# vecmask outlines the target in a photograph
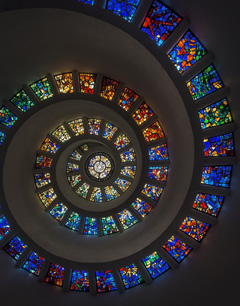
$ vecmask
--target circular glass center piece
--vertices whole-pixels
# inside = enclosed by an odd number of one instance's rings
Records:
[[[108,154],[104,153],[92,153],[87,159],[85,165],[85,169],[88,176],[92,179],[96,181],[104,181],[111,177],[112,174],[114,169],[114,164],[112,159]]]

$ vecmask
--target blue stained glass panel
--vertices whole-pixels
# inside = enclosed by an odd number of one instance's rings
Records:
[[[72,212],[69,217],[65,225],[67,227],[73,230],[78,231],[79,226],[80,224],[80,220],[81,218],[78,213]]]
[[[83,234],[90,235],[98,235],[97,225],[97,221],[96,218],[85,217],[87,218],[85,218],[84,229]]]
[[[124,267],[120,268],[119,271],[122,278],[125,289],[126,289],[137,286],[138,285],[142,283],[144,283],[144,281],[137,268],[134,264],[131,264],[131,265]]]
[[[140,2],[140,0],[108,0],[107,3],[106,8],[121,17],[130,22],[131,21],[138,6]]]
[[[203,184],[210,185],[218,187],[224,187],[229,188],[230,184],[231,176],[232,166],[210,166],[206,167],[203,167],[202,177],[201,182]]]
[[[149,160],[152,161],[164,160],[169,159],[168,155],[168,151],[167,144],[161,144],[161,145],[154,147],[149,148],[148,151],[149,156]]]
[[[70,288],[70,290],[78,291],[82,291],[86,292],[89,291],[89,277],[88,272],[84,271],[73,270],[72,273]]]
[[[42,266],[45,260],[44,258],[39,256],[37,253],[33,252],[32,252],[30,256],[28,258],[26,262],[24,263],[23,268],[30,272],[31,273],[37,276],[39,276]]]
[[[198,193],[196,197],[193,206],[193,208],[205,213],[209,214],[215,217],[218,215],[223,203],[224,197],[210,194],[206,194]]]
[[[96,275],[97,291],[99,293],[106,292],[110,291],[117,290],[117,288],[111,271],[110,270],[108,271],[96,271]]]
[[[16,236],[6,245],[5,245],[3,249],[12,257],[16,260],[18,260],[22,254],[23,252],[27,247],[21,239],[17,236]]]
[[[124,230],[127,229],[137,223],[138,221],[131,213],[129,210],[125,209],[124,210],[118,213],[117,214],[118,217],[122,225]]]
[[[137,212],[143,217],[141,218],[145,218],[151,211],[153,207],[144,201],[138,198],[133,202],[135,203],[132,203],[132,207],[137,210]]]
[[[151,277],[154,279],[156,278],[169,269],[170,269],[170,266],[156,253],[158,252],[154,252],[142,260],[143,263],[147,269]]]
[[[6,134],[0,131],[0,146],[1,146],[6,136]]]
[[[173,236],[163,245],[163,247],[177,262],[181,262],[190,252],[193,249],[180,240]]]
[[[4,217],[6,216],[1,216],[0,219],[0,241],[5,235],[9,234],[8,233],[11,229],[9,224],[6,218]]]
[[[203,140],[204,146],[204,153],[205,157],[214,156],[233,156],[235,155],[234,146],[233,133],[229,133],[227,134],[221,135],[208,138]]]
[[[1,124],[10,128],[11,127],[12,127],[17,120],[18,119],[17,116],[12,113],[9,109],[4,106],[3,105],[0,109],[0,124]]]

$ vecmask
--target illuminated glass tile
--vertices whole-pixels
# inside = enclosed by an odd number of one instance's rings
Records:
[[[138,6],[140,2],[140,0],[108,0],[107,2],[106,9],[113,12],[114,13],[121,17],[130,22],[131,21]]]
[[[142,283],[144,283],[144,281],[137,268],[134,264],[131,264],[131,265],[124,267],[120,268],[119,270],[125,289],[126,289],[137,286],[138,285]]]
[[[97,202],[101,202],[103,201],[102,196],[101,189],[98,187],[93,187],[93,189],[90,197],[90,201]]]
[[[0,109],[0,124],[8,127],[12,127],[17,120],[18,119],[17,116],[12,113],[9,109],[4,106],[3,105]]]
[[[82,156],[79,152],[75,150],[71,155],[70,157],[73,159],[78,160],[76,161],[80,161],[82,157]]]
[[[105,126],[104,132],[103,135],[104,138],[110,141],[117,130],[117,127],[112,124],[107,122]]]
[[[94,4],[94,0],[78,0],[79,2],[83,2],[84,3],[93,5]]]
[[[179,229],[180,230],[188,235],[194,239],[200,242],[207,232],[210,226],[209,224],[195,219],[190,217],[186,217],[180,226]]]
[[[143,130],[143,134],[146,141],[149,142],[157,140],[165,136],[160,125],[158,121],[155,122],[145,129]]]
[[[94,218],[86,217],[85,220],[83,234],[90,235],[98,235],[97,222],[96,218]]]
[[[206,194],[198,193],[196,197],[193,206],[193,208],[200,211],[204,213],[206,213],[215,217],[217,217],[221,208],[223,203],[224,197],[210,194]]]
[[[111,271],[109,270],[107,271],[96,271],[96,276],[97,292],[99,293],[106,292],[110,291],[117,290],[117,288]]]
[[[6,136],[6,134],[0,131],[0,146],[1,146]]]
[[[166,166],[150,166],[149,169],[148,174],[148,178],[155,180],[166,182],[167,181],[168,171],[168,167]]]
[[[102,83],[101,91],[100,96],[111,101],[112,100],[119,85],[119,82],[116,81],[111,79],[107,78],[104,77]]]
[[[77,214],[78,213],[72,212],[69,217],[66,223],[65,222],[65,226],[73,230],[78,231],[79,226],[81,217]]]
[[[6,216],[0,216],[0,239],[1,241],[3,237],[9,233],[11,229],[9,224],[6,218],[4,217]]]
[[[93,94],[94,92],[96,77],[96,75],[95,74],[81,73],[79,74],[80,86],[80,92],[83,93]]]
[[[20,90],[11,100],[10,98],[10,102],[20,109],[23,112],[25,112],[33,106],[35,105],[29,97],[24,90]]]
[[[173,236],[163,245],[163,247],[177,262],[181,262],[190,252],[193,249],[180,240]]]
[[[87,152],[89,148],[87,144],[84,144],[79,147],[82,152]]]
[[[204,146],[204,153],[205,157],[212,156],[233,156],[235,155],[234,146],[233,133],[229,133],[227,134],[221,135],[213,137],[208,138],[203,140]]]
[[[219,89],[223,87],[223,84],[213,65],[211,65],[197,75],[188,82],[187,85],[191,95],[192,95],[193,100],[197,100]]]
[[[201,183],[218,187],[225,187],[229,188],[230,184],[231,176],[232,166],[211,166],[207,167],[203,167],[203,169]]]
[[[99,135],[100,129],[101,120],[97,119],[88,119],[88,124],[89,134],[98,135]]]
[[[73,91],[73,80],[72,73],[64,73],[62,74],[61,74],[54,76],[59,92],[60,93],[72,93]]]
[[[51,134],[62,142],[64,143],[70,139],[71,138],[69,134],[67,132],[64,126],[62,125],[60,126],[59,126],[56,130],[51,133]]]
[[[76,136],[84,134],[84,130],[83,119],[80,118],[69,122],[68,123],[68,124],[71,129],[75,135]]]
[[[85,167],[86,173],[90,178],[96,181],[103,181],[111,177],[112,174],[114,169],[114,166],[112,158],[106,153],[98,153],[96,152],[91,154],[88,158],[85,163]]]
[[[27,247],[21,239],[17,236],[15,236],[9,243],[5,245],[3,249],[12,257],[16,260],[18,260],[24,251]]]
[[[51,173],[41,173],[37,174],[34,174],[34,178],[35,182],[37,188],[40,188],[46,185],[51,183],[50,174]]]
[[[42,256],[41,258],[37,253],[33,252],[31,254],[26,261],[23,266],[24,269],[37,276],[39,276],[42,266],[45,260]]]
[[[84,198],[88,197],[87,196],[90,185],[85,182],[84,184],[83,182],[83,185],[79,187],[76,191],[76,192],[80,197]]]
[[[57,196],[54,191],[53,188],[51,188],[48,190],[38,194],[39,197],[42,203],[45,207],[48,207],[53,201],[54,200],[58,197]]]
[[[45,168],[49,168],[51,167],[52,159],[52,158],[42,155],[38,154],[37,155],[35,163],[35,167],[36,169]]]
[[[31,87],[31,88],[39,99],[41,101],[45,100],[46,99],[51,98],[53,95],[50,85],[48,81],[47,77],[44,78],[36,82],[29,86]]]
[[[133,114],[132,116],[134,120],[135,120],[138,125],[140,125],[146,121],[154,115],[154,113],[150,108],[144,101]]]
[[[133,178],[135,177],[136,170],[136,166],[124,166],[126,167],[122,167],[121,170],[120,174],[128,177]]]
[[[55,154],[59,148],[59,147],[56,143],[52,141],[47,137],[44,141],[40,149],[47,152]]]
[[[120,178],[117,178],[117,179],[114,183],[124,192],[128,189],[131,184],[132,183],[128,181]]]
[[[74,270],[73,269],[72,274],[70,288],[70,290],[77,291],[81,291],[88,292],[89,290],[89,277],[88,272],[84,271]]]
[[[149,184],[145,184],[143,190],[142,189],[142,194],[143,194],[148,197],[155,201],[155,202],[159,202],[158,201],[162,193],[163,189],[164,188],[156,186]]]
[[[45,282],[59,286],[63,286],[64,274],[65,270],[64,267],[61,266],[53,263],[51,263],[46,277],[45,280]]]
[[[143,217],[141,218],[145,218],[151,211],[153,207],[144,201],[138,198],[133,202],[135,203],[132,203],[132,207]]]
[[[149,273],[153,280],[159,276],[163,273],[167,271],[171,267],[156,253],[158,252],[153,252],[153,253],[146,257],[147,258],[142,259],[142,261]]]
[[[175,46],[169,53],[168,55],[175,66],[180,73],[184,72],[185,71],[199,60],[205,55],[208,54],[206,50],[196,37],[189,31],[179,40],[179,41]]]
[[[114,189],[113,186],[107,186],[103,188],[105,189],[104,190],[106,195],[107,201],[109,201],[115,199],[121,195],[117,192],[118,191]]]
[[[171,33],[176,27],[181,20],[181,18],[175,13],[165,5],[158,1],[154,1],[144,21],[142,26],[142,30],[153,40],[157,43],[157,45],[161,46]]]
[[[102,227],[103,233],[103,235],[108,235],[113,234],[117,232],[119,232],[118,228],[112,216],[107,216],[109,217],[105,217],[101,218]]]
[[[74,176],[69,176],[68,179],[68,181],[71,186],[72,187],[76,186],[81,180],[82,179],[81,175],[72,175]]]
[[[139,222],[131,213],[129,210],[125,209],[124,210],[118,213],[117,214],[118,217],[122,225],[124,230],[128,229],[129,228],[135,224]]]
[[[118,102],[118,105],[124,109],[126,111],[128,111],[130,108],[136,101],[139,97],[135,92],[130,89],[126,87],[125,87],[121,96]]]
[[[132,162],[136,161],[136,156],[135,152],[133,148],[128,149],[130,150],[125,151],[125,152],[120,154],[121,161],[124,162]]]
[[[50,213],[56,220],[61,221],[63,218],[68,209],[63,203],[59,202],[60,203],[57,203],[55,207],[50,211]]]
[[[232,118],[230,110],[228,103],[226,99],[217,102],[206,107],[207,108],[202,109],[198,112],[201,125],[201,128],[204,129],[212,127],[221,125],[232,122]]]
[[[118,150],[124,147],[130,143],[130,141],[126,135],[125,135],[122,131],[116,139],[114,143],[114,144],[117,149]]]
[[[78,171],[79,169],[79,165],[72,163],[68,163],[67,166],[67,173],[73,172],[74,171]]]
[[[148,149],[149,159],[150,161],[154,161],[163,160],[169,159],[168,154],[168,150],[167,145],[166,143],[158,146],[152,147]]]

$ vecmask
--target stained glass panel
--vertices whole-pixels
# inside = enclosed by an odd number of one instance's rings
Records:
[[[90,197],[90,201],[97,202],[101,202],[103,201],[102,196],[101,189],[98,187],[93,187],[93,189]]]
[[[192,249],[191,247],[190,247],[180,240],[173,236],[163,245],[163,248],[178,262],[180,262],[189,254]]]
[[[63,218],[68,209],[63,203],[59,202],[60,203],[57,203],[55,207],[50,211],[50,213],[56,220],[61,221]]]
[[[184,72],[185,71],[199,60],[205,55],[208,53],[204,47],[194,35],[189,31],[179,40],[179,41],[174,48],[170,51],[168,55],[175,66],[180,73]]]
[[[205,157],[214,156],[234,156],[235,154],[234,148],[233,133],[229,133],[227,134],[221,135],[213,137],[208,138],[203,140],[204,146],[204,153]]]
[[[52,132],[52,135],[58,139],[62,142],[64,143],[70,139],[71,138],[69,134],[67,132],[64,126],[62,125],[60,126],[56,129],[56,130]]]
[[[108,0],[107,2],[106,9],[113,12],[114,13],[121,17],[130,22],[131,21],[138,6],[140,2],[140,0]]]
[[[215,217],[217,217],[221,208],[223,203],[224,197],[210,194],[206,194],[198,193],[196,197],[193,206],[193,208],[200,211],[204,213],[206,213]]]
[[[69,122],[68,123],[68,124],[72,131],[74,132],[75,136],[81,135],[84,134],[84,130],[83,119],[80,118]]]
[[[42,266],[45,260],[42,256],[41,258],[37,253],[33,252],[31,254],[26,261],[23,266],[24,269],[37,276],[39,276]]]
[[[80,224],[80,220],[81,218],[78,213],[72,212],[69,217],[66,223],[65,222],[65,226],[73,230],[78,231],[79,226]]]
[[[171,33],[176,27],[181,20],[181,18],[175,13],[167,7],[161,3],[157,1],[154,1],[144,21],[142,26],[142,30],[153,40],[157,43],[157,45],[161,46]]]
[[[105,126],[104,132],[103,135],[104,138],[110,141],[117,130],[117,127],[112,124],[107,122]]]
[[[73,159],[78,160],[76,161],[80,161],[82,157],[82,156],[79,152],[75,150],[71,155],[70,157]]]
[[[168,150],[167,145],[166,143],[158,146],[152,147],[148,149],[149,159],[151,161],[156,161],[169,159],[168,156]]]
[[[51,262],[49,270],[45,279],[45,282],[59,286],[61,286],[63,285],[64,275],[65,270],[62,266],[52,263]]]
[[[35,168],[38,169],[45,168],[49,168],[51,167],[52,159],[52,158],[42,155],[38,154],[37,155],[35,163]]]
[[[78,0],[79,2],[83,2],[84,3],[93,5],[94,4],[94,0]]]
[[[125,87],[121,96],[118,102],[118,105],[121,107],[126,111],[128,111],[131,107],[136,101],[139,97],[135,92],[130,89],[126,87]]]
[[[138,223],[138,220],[133,216],[129,210],[125,209],[124,210],[118,213],[117,214],[118,217],[122,225],[124,230],[128,229],[129,228],[135,224]]]
[[[22,90],[16,94],[11,100],[10,98],[10,102],[20,109],[23,112],[25,112],[33,106],[35,105],[29,97],[24,90]]]
[[[111,101],[112,100],[119,85],[119,82],[116,81],[111,79],[107,78],[104,77],[102,82],[102,86],[100,96]]]
[[[139,126],[140,125],[142,124],[154,115],[154,113],[150,108],[144,101],[133,114],[132,116],[133,118]]]
[[[107,271],[96,271],[96,275],[97,291],[99,293],[106,292],[110,291],[117,290],[117,288],[111,271],[109,270]]]
[[[136,170],[136,166],[125,166],[127,167],[122,167],[121,170],[120,174],[128,177],[133,178],[135,177]]]
[[[232,122],[232,118],[227,100],[225,99],[210,105],[203,109],[198,112],[201,125],[201,128],[204,129]]]
[[[80,197],[85,198],[87,197],[88,192],[90,185],[85,182],[84,182],[82,186],[79,187],[76,191],[76,192]]]
[[[29,86],[31,87],[31,88],[39,99],[41,101],[45,100],[46,99],[51,98],[53,95],[50,85],[47,78],[46,77],[36,82]]]
[[[85,220],[83,234],[90,235],[98,235],[97,222],[96,218],[94,218],[86,217]]]
[[[132,183],[128,181],[120,178],[117,178],[117,179],[114,183],[124,192],[128,189],[131,184]]]
[[[6,136],[6,134],[0,131],[0,144],[1,146]]]
[[[121,149],[130,143],[130,141],[126,135],[125,135],[122,131],[116,139],[114,143],[115,146],[117,150],[120,150]]]
[[[145,129],[143,130],[143,134],[146,141],[147,142],[149,142],[157,140],[165,136],[163,131],[158,121],[155,122]]]
[[[0,216],[0,239],[1,241],[3,237],[9,233],[11,229],[9,224],[6,218],[4,217],[6,216]]]
[[[107,202],[108,201],[115,199],[121,195],[117,192],[118,191],[114,189],[113,186],[106,186],[105,188],[104,186],[104,190],[106,195]]]
[[[87,144],[84,144],[79,147],[82,152],[87,152],[89,148]]]
[[[81,175],[72,175],[74,176],[69,176],[68,179],[68,181],[71,186],[72,187],[76,186],[81,180],[81,178],[82,180]]]
[[[193,100],[197,100],[219,89],[223,87],[223,84],[218,74],[212,64],[204,70],[197,75],[188,82],[187,85],[191,95],[192,95]]]
[[[72,93],[73,91],[73,80],[72,73],[64,73],[55,76],[55,80],[59,91],[59,93]]]
[[[124,267],[120,268],[119,270],[125,289],[127,289],[138,285],[142,283],[144,283],[144,281],[137,268],[134,264],[131,264],[131,265]]]
[[[72,163],[69,162],[67,165],[67,173],[74,172],[74,171],[78,171],[79,169],[79,165]]]
[[[58,146],[55,142],[52,141],[47,137],[44,141],[40,149],[44,151],[46,151],[50,153],[55,154],[59,148],[59,144]]]
[[[79,74],[80,84],[80,92],[83,93],[93,94],[94,92],[95,83],[96,79],[96,75],[95,74],[81,73]]]
[[[17,236],[15,236],[9,243],[5,245],[3,249],[12,257],[16,260],[18,260],[24,251],[27,247],[23,241]]]
[[[12,127],[17,120],[18,119],[17,116],[12,113],[9,109],[4,106],[3,105],[0,109],[0,124],[1,124],[10,128],[11,127]]]
[[[212,185],[218,187],[225,187],[229,188],[230,184],[231,176],[232,166],[211,166],[207,167],[203,167],[202,177],[201,182],[203,184]]]
[[[70,288],[70,290],[78,291],[82,291],[87,292],[89,291],[89,277],[88,272],[84,271],[74,270],[73,269],[72,274]]]
[[[103,233],[103,235],[108,235],[113,234],[119,231],[117,226],[112,216],[107,216],[109,217],[105,217],[101,218],[102,227]]]
[[[99,135],[101,120],[97,119],[88,119],[88,124],[89,134],[98,135]]]
[[[182,223],[179,228],[179,230],[180,230],[188,235],[194,239],[200,242],[207,232],[210,226],[209,224],[195,219],[187,216]]]
[[[132,207],[143,217],[141,218],[145,218],[151,211],[153,207],[144,201],[139,198],[137,198],[134,202],[133,204],[132,202]]]
[[[37,174],[34,174],[34,178],[35,182],[37,188],[40,188],[46,185],[51,183],[50,174],[51,173],[41,173]]]
[[[48,190],[38,194],[39,197],[42,203],[45,207],[48,207],[53,201],[54,200],[58,197],[57,196],[54,191],[53,188],[51,188]]]
[[[170,266],[156,253],[158,252],[153,252],[153,253],[146,257],[147,258],[142,259],[142,261],[149,273],[153,280],[154,279],[156,278],[169,269],[170,269]]]
[[[166,182],[167,181],[168,171],[168,167],[166,166],[150,166],[149,169],[148,174],[148,178],[155,180]]]
[[[135,152],[133,148],[128,149],[130,150],[125,151],[125,152],[120,154],[121,161],[124,162],[132,162],[136,161],[136,156]]]
[[[156,202],[158,202],[163,190],[163,188],[158,186],[156,186],[149,184],[145,184],[143,190],[142,189],[142,194],[143,194],[148,197],[150,198]]]

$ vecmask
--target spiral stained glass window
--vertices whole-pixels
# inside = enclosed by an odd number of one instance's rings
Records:
[[[89,133],[95,135],[99,135],[100,129],[101,120],[97,119],[88,119],[88,125]]]
[[[99,293],[106,292],[110,291],[117,290],[116,284],[111,271],[109,270],[107,271],[96,271],[96,276],[97,292]]]
[[[24,90],[22,90],[18,92],[14,97],[10,99],[10,102],[18,108],[23,112],[25,112],[31,108],[34,104],[30,98],[29,97]]]
[[[62,142],[63,143],[64,143],[70,139],[71,138],[70,136],[63,125],[59,126],[56,130],[52,132],[52,135]]]
[[[101,202],[103,201],[101,189],[98,187],[93,187],[93,189],[90,197],[90,201],[97,202]]]
[[[163,246],[163,247],[177,262],[181,262],[190,252],[192,249],[191,247],[185,244],[185,243],[178,239],[174,236],[172,236]]]
[[[221,208],[223,203],[224,197],[216,195],[209,194],[205,194],[199,193],[196,197],[193,206],[193,208],[200,211],[204,213],[206,213],[215,217],[217,217]]]
[[[133,118],[139,126],[140,125],[142,124],[154,115],[154,113],[150,108],[144,101],[135,112],[134,112],[132,116]]]
[[[48,81],[47,77],[44,78],[36,82],[31,85],[30,86],[33,91],[39,99],[41,101],[45,100],[52,97],[53,95],[50,85]]]
[[[107,201],[113,200],[120,196],[120,195],[117,191],[113,186],[108,186],[104,187],[104,189],[106,196]]]
[[[80,220],[81,218],[78,213],[72,212],[69,217],[66,223],[65,222],[65,226],[73,230],[78,231],[80,223]]]
[[[204,146],[204,153],[205,157],[212,156],[234,156],[235,152],[234,153],[234,148],[233,133],[230,133],[226,134],[213,137],[208,138],[203,140]]]
[[[119,271],[124,285],[125,289],[130,289],[128,288],[134,287],[142,283],[144,283],[144,281],[137,268],[134,264],[131,264],[131,265],[124,267],[120,268]]]
[[[165,136],[163,131],[158,121],[155,122],[145,129],[143,130],[143,134],[146,141],[147,142],[149,142],[157,140]]]
[[[64,275],[65,271],[64,267],[61,266],[53,263],[51,263],[46,277],[45,280],[45,282],[59,286],[63,286]]]
[[[42,155],[38,154],[37,155],[35,163],[35,168],[38,169],[45,168],[49,168],[51,167],[52,159],[52,158]]]
[[[193,78],[187,83],[187,86],[192,96],[193,100],[197,100],[219,89],[223,87],[223,84],[217,72],[213,66],[213,65],[208,66],[208,67]]]
[[[17,116],[12,113],[9,109],[4,106],[3,105],[0,109],[0,124],[6,126],[10,128],[11,127],[12,127],[17,120],[18,119]]]
[[[9,224],[6,218],[4,217],[6,216],[0,216],[0,239],[1,241],[3,237],[9,233],[11,229]]]
[[[83,234],[90,235],[98,235],[97,222],[96,218],[94,218],[86,217],[85,220]]]
[[[23,266],[24,269],[37,276],[39,276],[41,269],[45,260],[44,258],[39,256],[37,253],[34,252],[33,251],[25,262]]]
[[[200,242],[207,232],[210,226],[209,224],[195,219],[187,216],[182,223],[179,228],[179,230],[180,230],[188,235],[194,239]]]
[[[74,172],[74,171],[78,171],[79,169],[79,165],[72,163],[69,162],[67,165],[67,173]]]
[[[85,182],[76,190],[76,192],[80,197],[85,198],[87,197],[88,192],[90,185]]]
[[[75,135],[76,136],[78,136],[84,134],[84,130],[83,119],[79,118],[81,119],[78,119],[68,122],[68,124],[71,129]]]
[[[0,146],[1,146],[6,136],[6,134],[0,131]]]
[[[80,161],[82,157],[82,156],[76,149],[71,155],[70,157],[73,159],[78,160],[76,161]]]
[[[131,183],[131,182],[128,181],[120,178],[117,178],[117,179],[114,183],[124,192],[128,189]]]
[[[208,53],[204,47],[194,35],[189,31],[179,40],[179,41],[175,46],[169,53],[168,55],[171,60],[174,64],[178,71],[181,73],[185,71],[189,68],[199,60],[205,55]]]
[[[89,177],[93,180],[98,181],[102,181],[106,180],[111,177],[112,174],[114,169],[114,164],[112,159],[108,154],[101,152],[103,153],[94,153],[90,155],[86,161],[85,166],[86,172]]]
[[[141,218],[145,218],[151,211],[153,207],[149,204],[139,198],[137,198],[134,202],[133,204],[132,202],[132,207],[143,217]]]
[[[142,189],[142,194],[150,198],[156,202],[158,202],[159,199],[162,193],[163,189],[162,187],[156,186],[149,184],[145,184],[143,190]]]
[[[232,118],[230,110],[228,103],[226,99],[222,99],[222,100],[212,104],[202,109],[198,112],[201,125],[201,128],[204,129],[212,127],[221,125],[232,122]]]
[[[59,202],[60,203],[57,203],[55,207],[50,211],[50,213],[56,220],[61,221],[63,218],[68,209],[63,203]]]
[[[47,207],[57,198],[57,196],[54,191],[53,188],[50,188],[50,189],[38,194],[39,198],[44,206]]]
[[[111,79],[107,78],[104,77],[102,83],[101,91],[100,96],[111,101],[112,100],[119,85],[119,82],[116,81]]]
[[[121,170],[120,174],[128,177],[133,178],[135,177],[136,170],[136,166],[124,166],[126,167],[122,167]]]
[[[107,2],[106,9],[113,12],[114,13],[121,17],[130,22],[131,21],[138,6],[140,2],[140,0],[108,0]]]
[[[93,94],[94,92],[95,85],[96,79],[96,75],[94,74],[85,73],[81,73],[79,74],[80,86],[80,92],[82,93]]]
[[[155,180],[166,182],[167,181],[168,171],[168,167],[166,166],[150,166],[149,169],[148,174],[148,178]]]
[[[118,217],[122,225],[124,230],[128,229],[129,228],[138,222],[138,220],[133,216],[129,210],[125,209],[124,210],[118,213],[117,214]]]
[[[119,150],[123,148],[127,145],[130,144],[130,141],[126,135],[125,135],[122,131],[116,139],[114,143],[115,146],[117,150]]]
[[[112,124],[107,122],[105,126],[104,132],[103,135],[104,138],[110,141],[117,130],[117,127]]]
[[[70,290],[75,291],[79,291],[88,292],[89,290],[89,277],[88,272],[84,271],[74,270],[73,269],[71,279]]]
[[[27,247],[23,241],[17,236],[14,236],[9,243],[5,245],[3,249],[12,257],[16,260],[18,260],[24,251]]]
[[[229,188],[230,184],[231,176],[232,166],[210,166],[206,167],[203,167],[202,177],[201,182],[203,184],[210,185],[218,187],[224,187]]]
[[[124,109],[126,111],[128,111],[131,107],[136,101],[139,97],[135,92],[130,89],[126,87],[125,87],[121,96],[118,102],[118,105]]]
[[[166,143],[158,146],[152,147],[148,149],[149,159],[151,161],[156,161],[169,159],[168,154],[168,150],[167,145]]]
[[[103,235],[109,235],[114,233],[119,232],[118,228],[112,216],[107,216],[109,217],[105,217],[101,218],[102,227],[103,233]]]
[[[152,39],[157,43],[157,45],[161,46],[171,33],[174,30],[181,20],[181,18],[175,13],[165,5],[158,1],[154,1],[144,21],[142,26],[142,30]]]
[[[50,174],[51,173],[40,173],[38,174],[34,174],[34,178],[35,182],[37,188],[40,188],[51,183]]]
[[[55,80],[59,91],[59,93],[72,93],[73,91],[73,80],[72,73],[64,73],[55,76]]]
[[[120,154],[121,161],[124,162],[132,162],[136,161],[136,156],[135,152],[133,148],[128,149],[130,150],[125,151],[125,152]]]
[[[56,153],[59,148],[59,145],[58,145],[47,137],[44,141],[40,149],[47,152],[54,154]]]
[[[81,178],[82,180],[81,175],[72,175],[74,176],[69,176],[68,179],[68,181],[71,186],[72,187],[76,186],[81,180]]]
[[[149,273],[153,280],[159,276],[163,273],[167,271],[171,267],[156,253],[158,252],[153,252],[153,253],[146,257],[147,258],[142,259],[142,261]]]

